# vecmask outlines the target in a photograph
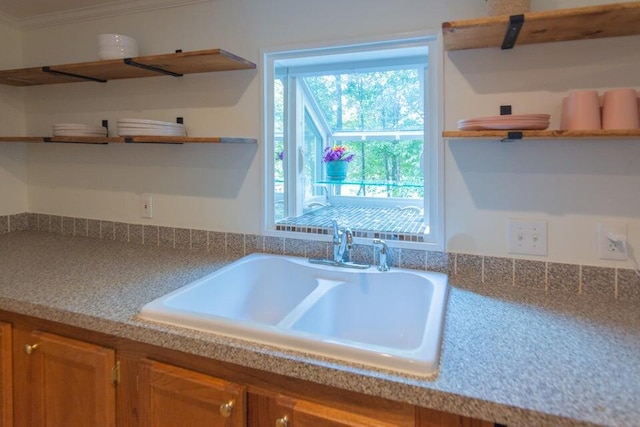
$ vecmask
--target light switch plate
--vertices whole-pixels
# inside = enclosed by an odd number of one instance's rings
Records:
[[[542,220],[530,220],[508,219],[508,247],[509,253],[529,255],[547,256],[547,222]]]
[[[140,204],[140,216],[143,218],[152,218],[153,214],[152,201],[153,203],[152,196],[149,194],[143,194],[141,195]]]

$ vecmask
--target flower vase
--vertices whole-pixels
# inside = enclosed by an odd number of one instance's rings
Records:
[[[330,180],[338,180],[340,181],[346,179],[348,166],[348,162],[346,161],[336,160],[338,161],[330,161],[326,163],[326,168],[327,178]]]

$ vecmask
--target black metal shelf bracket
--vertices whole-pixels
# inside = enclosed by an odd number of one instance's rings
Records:
[[[157,67],[144,64],[136,62],[131,58],[126,58],[122,61],[127,65],[133,66],[151,71],[176,77],[182,77],[184,74],[177,73]]]
[[[515,140],[519,140],[523,139],[523,132],[521,131],[508,131],[507,136],[499,141],[504,143],[507,142],[511,142]]]
[[[501,116],[506,115],[511,115],[512,113],[512,106],[510,105],[501,105],[500,108],[500,114]]]
[[[49,66],[43,66],[42,71],[47,73],[65,76],[76,78],[84,80],[105,83],[107,82],[107,80],[95,78],[93,77],[87,76],[61,71],[51,69]]]
[[[524,14],[517,15],[511,15],[509,19],[509,24],[502,44],[501,49],[505,50],[507,49],[511,49],[515,46],[518,36],[523,25],[525,20]]]

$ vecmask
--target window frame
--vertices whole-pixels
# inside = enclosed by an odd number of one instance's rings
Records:
[[[408,46],[425,43],[429,48],[428,71],[425,76],[425,94],[424,143],[424,218],[429,227],[429,232],[424,234],[424,242],[412,242],[396,240],[386,242],[393,247],[402,247],[444,251],[444,153],[441,132],[443,128],[443,87],[442,83],[443,67],[443,50],[442,38],[439,31],[428,31],[397,36],[389,36],[375,40],[361,40],[310,45],[300,45],[285,47],[279,47],[261,50],[261,66],[263,71],[261,82],[261,106],[263,165],[262,175],[263,179],[262,234],[268,236],[294,238],[304,238],[310,240],[327,240],[326,235],[276,230],[274,218],[274,174],[273,137],[274,133],[273,80],[275,76],[275,62],[283,59],[325,54],[327,52],[342,52],[366,50],[391,46]],[[286,159],[289,168],[295,165],[290,154]],[[362,238],[363,244],[370,240]],[[285,147],[288,145],[285,137]]]

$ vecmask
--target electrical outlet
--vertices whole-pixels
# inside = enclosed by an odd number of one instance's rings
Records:
[[[508,224],[508,245],[509,253],[547,256],[547,222],[540,220],[521,220],[509,219]]]
[[[142,218],[152,218],[152,196],[149,194],[144,194],[141,196],[140,203],[140,214]]]
[[[627,225],[622,223],[598,223],[597,226],[598,248],[599,258],[607,260],[627,260],[628,256],[627,251]]]

